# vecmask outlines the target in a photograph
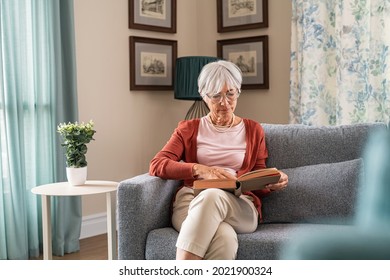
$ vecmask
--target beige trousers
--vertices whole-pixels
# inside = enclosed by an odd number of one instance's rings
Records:
[[[242,195],[238,197],[228,192],[217,189],[208,189],[203,191],[194,198],[193,188],[183,187],[177,192],[173,208],[173,214],[172,219],[173,227],[179,232],[179,236],[176,245],[179,248],[192,253],[205,259],[218,259],[222,260],[235,259],[238,247],[237,233],[250,233],[256,230],[258,223],[258,213],[252,202],[248,196]]]

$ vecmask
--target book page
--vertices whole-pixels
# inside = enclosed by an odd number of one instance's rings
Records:
[[[266,169],[261,169],[249,172],[242,175],[238,178],[241,181],[249,180],[250,179],[260,177],[275,175],[280,175],[279,171],[275,168],[264,168]]]

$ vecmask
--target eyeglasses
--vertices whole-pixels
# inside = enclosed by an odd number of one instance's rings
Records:
[[[224,98],[226,98],[228,102],[232,102],[238,99],[239,96],[241,92],[241,90],[236,88],[232,88],[225,92],[225,94],[224,94],[220,92],[212,94],[208,93],[206,96],[211,99],[212,103],[217,104],[215,103],[220,103],[222,102]]]

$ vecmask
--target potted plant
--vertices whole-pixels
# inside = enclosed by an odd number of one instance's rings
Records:
[[[94,129],[94,124],[92,120],[85,124],[76,122],[72,123],[60,123],[57,128],[58,133],[62,136],[63,140],[62,146],[65,148],[66,164],[67,165],[66,172],[68,180],[71,185],[80,185],[84,184],[87,178],[87,160],[86,162],[87,145],[91,140],[95,140],[93,137],[96,131]]]

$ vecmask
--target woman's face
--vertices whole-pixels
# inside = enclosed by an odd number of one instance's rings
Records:
[[[205,98],[205,100],[210,110],[211,116],[220,118],[221,120],[230,121],[232,117],[232,115],[235,110],[237,103],[237,99],[228,100],[227,95],[231,95],[228,90],[232,90],[225,85],[218,94],[222,95],[221,96],[221,100],[220,100],[213,98],[213,94],[216,94],[214,93],[209,93]]]

